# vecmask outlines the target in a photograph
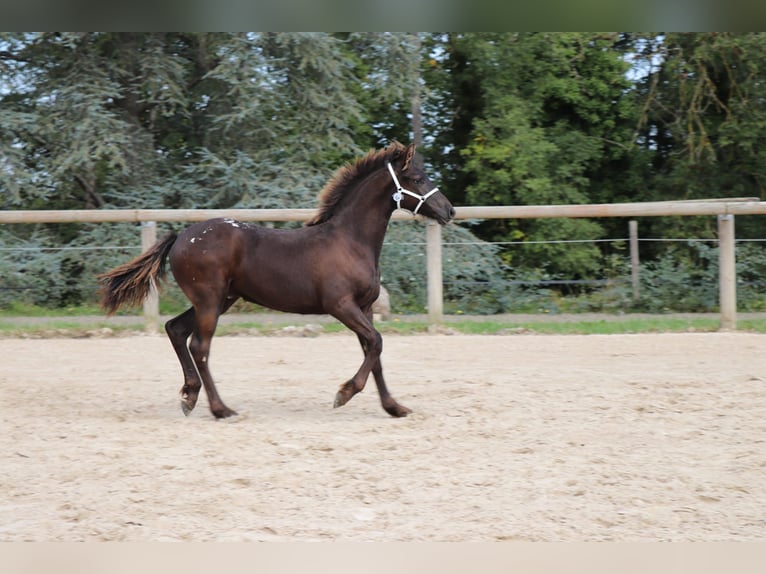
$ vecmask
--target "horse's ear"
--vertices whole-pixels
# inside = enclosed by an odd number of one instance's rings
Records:
[[[411,167],[414,157],[415,153],[415,145],[416,144],[412,143],[407,146],[405,154],[405,158],[403,166],[402,171],[405,172]]]

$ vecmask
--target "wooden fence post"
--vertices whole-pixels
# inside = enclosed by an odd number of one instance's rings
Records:
[[[718,215],[719,255],[719,282],[720,304],[720,330],[735,330],[737,321],[736,312],[736,281],[735,248],[734,215]]]
[[[635,302],[639,297],[639,288],[640,284],[639,279],[639,256],[638,239],[637,220],[629,220],[629,239],[631,266],[632,297]]]
[[[433,325],[440,323],[443,319],[443,296],[442,273],[442,257],[441,226],[434,221],[428,221],[426,225],[427,285],[427,301],[429,318],[429,322]]]
[[[158,332],[159,316],[159,297],[157,287],[153,281],[149,293],[143,304],[143,310],[145,321],[145,327],[147,332],[154,333]],[[145,252],[155,244],[157,240],[157,231],[156,222],[152,221],[146,221],[141,223],[141,244],[142,252]]]

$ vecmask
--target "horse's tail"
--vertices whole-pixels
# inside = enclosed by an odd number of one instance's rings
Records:
[[[165,264],[166,258],[177,237],[176,233],[170,233],[148,250],[132,260],[96,277],[101,284],[101,306],[111,316],[121,305],[136,306],[142,303],[148,295],[153,284],[157,283],[165,276]]]

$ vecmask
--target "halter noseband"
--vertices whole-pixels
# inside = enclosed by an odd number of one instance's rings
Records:
[[[401,209],[401,202],[403,198],[403,195],[408,195],[419,200],[419,202],[412,212],[416,216],[419,210],[429,197],[438,191],[438,187],[436,187],[424,195],[419,194],[408,190],[402,187],[398,179],[390,162],[386,164],[391,176],[396,187],[396,191],[392,196],[392,197],[396,204],[397,209]]]

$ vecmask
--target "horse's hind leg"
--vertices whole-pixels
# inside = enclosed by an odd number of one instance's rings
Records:
[[[218,313],[213,317],[212,330],[204,324],[210,325],[210,320],[204,321],[201,330],[198,326],[198,318],[197,313],[193,307],[165,323],[165,328],[168,335],[181,364],[184,377],[184,384],[181,390],[181,406],[183,413],[187,416],[195,408],[203,381],[209,398],[211,410],[216,417],[221,418],[237,414],[224,405],[218,394],[209,371],[208,362],[210,343],[217,324]],[[222,308],[221,313],[225,312],[236,300],[236,298],[227,299]],[[188,341],[191,334],[194,334],[190,345]]]
[[[236,301],[236,298],[226,299],[222,306],[211,306],[197,307],[195,313],[196,321],[189,346],[189,350],[196,366],[208,397],[211,412],[217,418],[225,418],[238,414],[225,405],[219,395],[209,369],[209,358],[211,342],[217,326],[218,318],[225,311]]]
[[[181,390],[181,407],[184,415],[188,415],[196,405],[201,387],[200,377],[187,345],[188,339],[194,329],[196,316],[194,308],[190,308],[181,314],[169,320],[165,325],[165,329],[181,364],[184,378],[184,384]]]

